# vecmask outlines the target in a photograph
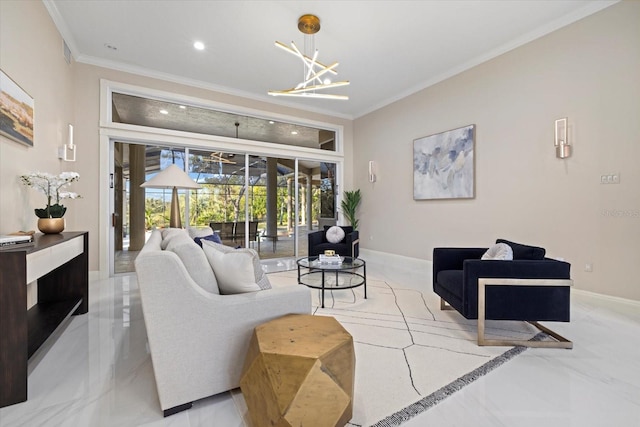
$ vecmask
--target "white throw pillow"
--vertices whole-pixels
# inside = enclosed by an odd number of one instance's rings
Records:
[[[345,232],[344,231],[341,227],[337,226],[331,226],[326,232],[326,240],[331,243],[335,243],[333,244],[339,243],[343,240],[345,236]]]
[[[509,245],[502,243],[498,243],[489,248],[482,256],[481,260],[513,260],[513,253],[512,249]]]
[[[220,290],[222,294],[231,294],[256,291],[270,289],[271,285],[266,274],[264,272],[258,255],[255,250],[246,248],[235,249],[221,244],[206,240],[202,240],[203,247],[202,248],[215,274]]]
[[[205,237],[209,236],[213,234],[213,229],[210,227],[188,227],[187,230],[189,235],[193,240],[197,237]]]
[[[187,232],[183,229],[179,228],[168,228],[162,230],[161,233],[162,234],[161,249],[165,250],[170,242],[172,240],[176,238],[180,239],[184,239],[185,237],[189,237]]]
[[[173,252],[180,258],[188,273],[195,282],[206,291],[216,294],[220,294],[219,287],[213,271],[207,258],[203,253],[202,249],[192,240],[185,234],[185,240],[178,237],[173,237],[167,246],[166,250]]]

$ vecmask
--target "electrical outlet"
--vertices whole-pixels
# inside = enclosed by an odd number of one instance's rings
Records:
[[[601,184],[619,184],[620,182],[620,173],[612,173],[608,174],[605,174],[601,175],[600,180]]]
[[[593,270],[593,264],[590,262],[585,264],[585,272],[592,272]]]

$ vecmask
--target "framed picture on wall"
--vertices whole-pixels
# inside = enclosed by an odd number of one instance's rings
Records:
[[[34,99],[2,71],[0,69],[0,134],[20,143],[33,147],[34,124]]]
[[[413,151],[413,176],[414,200],[455,199],[475,198],[474,168],[475,125],[469,125],[463,127],[424,137],[414,140]]]

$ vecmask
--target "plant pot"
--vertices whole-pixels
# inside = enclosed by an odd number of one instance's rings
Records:
[[[37,226],[40,231],[45,234],[55,234],[59,233],[63,231],[65,227],[65,222],[64,218],[39,218],[38,221]]]

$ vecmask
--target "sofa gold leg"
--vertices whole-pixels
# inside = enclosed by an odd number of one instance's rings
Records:
[[[450,305],[442,298],[440,298],[440,309],[444,311],[447,310],[454,310],[454,308]]]
[[[573,343],[564,337],[534,321],[527,322],[555,339],[555,341],[536,341],[509,339],[501,339],[491,340],[485,338],[485,320],[486,298],[485,290],[486,286],[498,285],[503,286],[572,286],[572,280],[558,279],[520,279],[478,278],[478,329],[477,342],[479,346],[520,346],[540,348],[554,348],[573,349]]]

